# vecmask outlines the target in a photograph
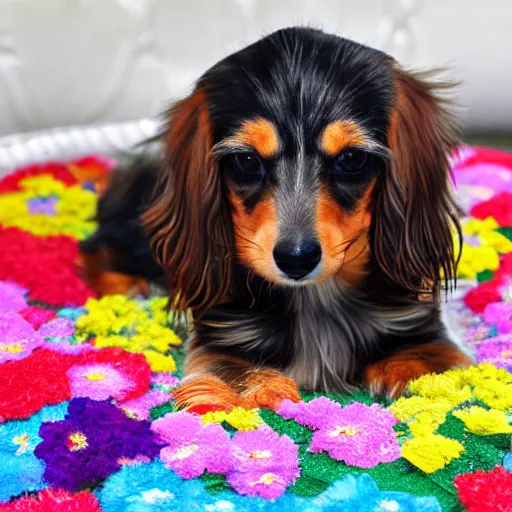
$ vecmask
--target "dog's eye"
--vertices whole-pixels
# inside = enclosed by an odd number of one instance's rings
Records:
[[[265,171],[262,160],[255,154],[247,152],[229,155],[224,160],[224,168],[229,174],[234,181],[241,184],[250,184],[259,183],[265,175]]]
[[[334,172],[337,174],[355,174],[363,170],[368,160],[368,154],[364,150],[356,149],[348,149],[341,152],[336,159],[334,163]]]
[[[235,155],[235,161],[240,171],[249,174],[261,174],[263,171],[263,166],[261,161],[258,156],[251,153],[241,153]]]

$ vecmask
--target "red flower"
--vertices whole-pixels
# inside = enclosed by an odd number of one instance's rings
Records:
[[[467,512],[489,512],[508,511],[512,510],[512,474],[501,466],[496,466],[492,471],[486,472],[478,469],[475,473],[468,473],[457,475],[454,481],[454,485],[458,492],[461,503],[467,508]]]
[[[27,321],[36,329],[38,329],[44,324],[48,322],[56,316],[56,312],[51,310],[46,309],[38,306],[28,306],[19,312],[23,317]]]
[[[38,237],[17,228],[0,228],[0,280],[10,280],[30,290],[29,299],[41,302],[54,306],[82,306],[89,297],[95,296],[94,291],[87,286],[79,277],[76,272],[75,262],[78,256],[78,242],[70,237],[62,236]]]
[[[501,296],[497,288],[500,284],[494,280],[486,282],[480,284],[474,288],[470,289],[466,294],[463,300],[465,305],[469,308],[476,314],[481,314],[489,303],[496,302],[501,300]]]
[[[64,490],[59,490],[48,488],[41,491],[34,497],[23,497],[12,502],[0,506],[0,512],[53,512],[57,511],[62,512],[102,512],[97,498],[93,494],[88,491],[84,491],[74,494]]]
[[[6,176],[0,180],[0,194],[3,193],[12,192],[21,190],[19,183],[22,180],[29,177],[46,174],[52,175],[57,180],[62,181],[67,187],[72,186],[78,183],[78,181],[68,169],[65,165],[57,163],[45,163],[20,169]]]
[[[494,196],[490,199],[473,206],[470,211],[471,216],[480,219],[485,219],[488,217],[493,217],[501,227],[512,227],[512,192],[503,192]]]
[[[130,353],[118,347],[109,347],[104,349],[87,351],[78,355],[63,354],[47,349],[37,349],[27,357],[17,361],[5,363],[0,366],[0,423],[7,420],[27,418],[38,411],[44,406],[57,404],[71,399],[71,392],[67,372],[73,365],[82,365],[94,363],[108,363],[127,375],[135,384],[133,388],[123,399],[128,400],[139,397],[149,390],[151,371],[144,355],[137,353]]]

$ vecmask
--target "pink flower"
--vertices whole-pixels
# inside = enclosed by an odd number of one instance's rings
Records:
[[[26,290],[16,284],[4,281],[0,281],[0,315],[3,315],[9,312],[18,312],[27,307],[24,297]]]
[[[140,420],[148,420],[150,417],[150,411],[152,408],[167,402],[172,398],[172,393],[167,392],[160,389],[150,389],[144,396],[124,402],[121,407],[127,416],[133,419]]]
[[[24,319],[28,321],[35,329],[38,329],[44,324],[56,316],[56,311],[50,310],[37,306],[29,306],[20,311],[20,313]]]
[[[205,470],[211,473],[227,474],[233,467],[233,458],[230,448],[230,439],[228,434],[220,425],[211,423],[203,425],[200,417],[194,414],[184,412],[168,413],[153,422],[151,428],[154,432],[158,433],[167,445],[160,452],[160,458],[166,466],[172,469],[181,477],[187,479],[201,476]]]
[[[384,409],[378,404],[367,405],[355,402],[343,408],[338,404],[322,396],[308,403],[290,405],[286,400],[278,412],[287,419],[293,418],[300,424],[307,425],[316,430],[312,439],[309,451],[315,453],[327,451],[331,458],[344,461],[346,464],[364,468],[371,468],[382,462],[392,462],[400,457],[400,446],[392,426],[399,422],[390,412]]]
[[[325,423],[327,418],[337,414],[341,411],[341,405],[323,396],[308,402],[299,402],[295,403],[289,400],[283,400],[278,413],[286,419],[293,419],[299,424],[307,426],[312,429],[320,429]]]
[[[32,326],[20,315],[12,312],[11,312],[6,314],[0,315],[0,364],[9,361],[22,359],[30,354],[36,348],[40,346],[43,342],[42,338],[37,334]]]
[[[123,400],[135,387],[135,383],[127,376],[122,373],[111,364],[105,363],[94,363],[90,364],[73,366],[68,370],[67,375],[69,379],[72,397],[87,397],[99,401],[105,400],[111,397],[117,400]]]
[[[251,496],[258,496],[268,499],[274,499],[282,495],[288,486],[294,483],[300,472],[298,462],[298,446],[286,435],[280,436],[269,427],[265,425],[254,431],[238,431],[232,438],[232,452],[236,462],[236,467],[227,476],[227,481],[239,494]]]
[[[152,385],[164,391],[170,392],[171,391],[178,387],[179,381],[179,377],[175,376],[168,373],[155,373],[151,380]]]
[[[483,316],[485,323],[496,326],[499,334],[503,334],[512,333],[512,304],[503,302],[494,302],[487,305],[484,311]]]

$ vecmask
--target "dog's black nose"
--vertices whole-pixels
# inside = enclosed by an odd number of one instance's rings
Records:
[[[274,248],[273,255],[278,268],[285,273],[287,277],[295,280],[299,280],[314,270],[321,259],[322,252],[320,244],[314,240],[309,240],[301,243],[286,241],[279,242]]]

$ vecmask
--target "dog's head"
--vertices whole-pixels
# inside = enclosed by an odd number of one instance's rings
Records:
[[[438,292],[441,272],[447,280],[454,277],[452,223],[456,224],[455,207],[450,191],[447,155],[455,145],[453,122],[433,83],[403,70],[390,56],[344,39],[311,29],[293,28],[277,32],[217,63],[201,77],[191,95],[170,108],[165,139],[166,153],[161,172],[161,192],[143,218],[153,241],[153,248],[161,264],[168,269],[172,295],[179,297],[179,307],[203,311],[231,293],[234,264],[266,280],[283,286],[305,285],[336,277],[348,280],[371,265],[395,285],[413,293]]]

